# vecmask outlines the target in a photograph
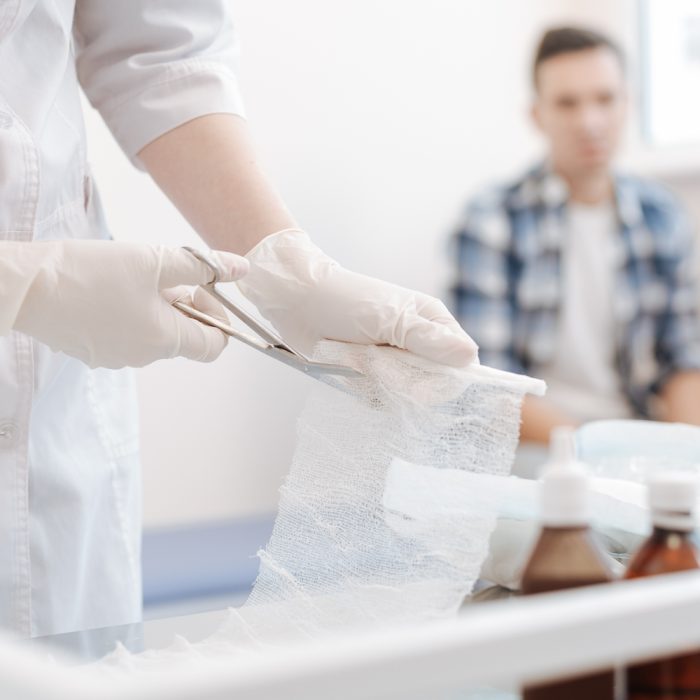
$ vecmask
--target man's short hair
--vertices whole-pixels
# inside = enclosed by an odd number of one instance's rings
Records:
[[[533,85],[537,90],[538,80],[538,71],[541,64],[547,60],[559,55],[598,48],[606,48],[612,51],[617,57],[624,69],[624,55],[619,45],[609,37],[597,31],[585,28],[569,26],[564,26],[551,29],[545,32],[539,42],[535,53],[532,70]]]

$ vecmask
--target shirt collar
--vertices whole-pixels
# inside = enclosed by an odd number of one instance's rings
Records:
[[[522,194],[524,202],[530,205],[540,202],[551,208],[557,208],[566,204],[570,195],[568,186],[563,178],[554,172],[549,162],[545,161],[532,170],[524,185]],[[613,173],[615,197],[615,205],[618,217],[623,225],[632,228],[643,222],[643,214],[638,190],[632,181],[617,173]]]

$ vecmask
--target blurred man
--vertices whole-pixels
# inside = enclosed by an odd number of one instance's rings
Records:
[[[533,65],[534,99],[531,116],[547,142],[547,160],[510,184],[487,191],[471,201],[456,236],[457,281],[453,289],[454,311],[479,345],[482,363],[544,378],[550,386],[546,398],[527,398],[523,410],[522,440],[547,443],[552,427],[606,418],[644,417],[700,424],[700,330],[692,255],[692,235],[681,209],[669,193],[656,184],[613,172],[611,164],[621,137],[627,110],[624,58],[618,46],[606,36],[587,30],[567,27],[548,31],[539,42]]]

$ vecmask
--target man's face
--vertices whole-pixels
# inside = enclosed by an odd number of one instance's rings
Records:
[[[627,101],[622,67],[618,58],[612,50],[602,47],[562,54],[545,60],[539,66],[537,76],[537,93],[533,111],[535,122],[548,140],[552,159],[556,166],[572,173],[583,173],[606,166],[610,163],[618,144],[625,121]]]

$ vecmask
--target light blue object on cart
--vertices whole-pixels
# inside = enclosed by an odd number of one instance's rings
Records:
[[[645,481],[650,473],[665,469],[700,471],[700,427],[685,424],[635,420],[607,420],[592,422],[584,425],[576,431],[576,443],[577,457],[591,467],[594,473],[611,478],[619,478],[635,481]]]

